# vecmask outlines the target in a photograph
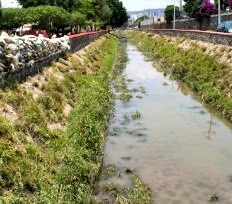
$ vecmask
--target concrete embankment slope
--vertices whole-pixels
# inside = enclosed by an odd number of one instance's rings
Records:
[[[232,47],[226,45],[216,44],[179,37],[175,37],[164,35],[158,35],[153,33],[149,33],[137,31],[128,31],[127,33],[132,42],[136,44],[141,51],[148,57],[154,61],[165,74],[169,74],[176,79],[188,84],[188,86],[200,96],[202,100],[220,113],[224,117],[230,121],[232,121],[232,101],[231,97],[232,91],[232,85],[231,81],[232,75],[231,69],[232,65]]]
[[[0,173],[0,203],[76,203],[91,203],[92,197],[92,188],[101,166],[103,154],[105,135],[112,105],[112,95],[110,91],[110,86],[111,78],[117,52],[118,43],[117,38],[110,36],[106,36],[101,38],[84,49],[72,54],[68,55],[66,60],[61,59],[50,67],[45,68],[43,72],[33,77],[29,77],[24,83],[5,88],[0,90],[0,160],[1,164]]]

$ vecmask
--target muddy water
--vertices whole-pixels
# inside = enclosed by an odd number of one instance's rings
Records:
[[[134,90],[131,101],[125,104],[117,99],[115,107],[115,114],[112,120],[105,152],[105,165],[111,164],[115,165],[119,168],[132,167],[145,183],[151,188],[153,203],[160,204],[203,204],[208,203],[210,197],[215,193],[219,196],[219,203],[227,204],[232,203],[232,135],[231,126],[211,112],[200,103],[188,89],[173,81],[165,77],[153,67],[151,62],[147,62],[134,46],[128,45],[127,49],[129,61],[125,71],[128,86],[130,90]],[[137,111],[141,114],[141,118],[132,118],[132,115]]]

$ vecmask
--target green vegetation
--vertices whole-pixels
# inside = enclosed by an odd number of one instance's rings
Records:
[[[176,79],[181,81],[185,83],[193,90],[199,95],[201,96],[202,100],[220,113],[226,118],[230,121],[232,121],[232,101],[230,96],[231,94],[231,77],[230,75],[231,71],[230,67],[217,61],[217,57],[205,55],[201,49],[193,45],[193,47],[187,50],[182,49],[178,45],[184,40],[180,38],[175,42],[168,40],[162,36],[153,36],[152,34],[139,32],[126,32],[130,38],[146,56],[154,62],[157,68],[159,68],[166,74],[168,73]]]
[[[132,185],[132,186],[127,188],[119,187],[109,189],[109,191],[114,191],[114,194],[116,198],[115,200],[115,204],[121,204],[125,203],[134,204],[139,204],[144,203],[142,204],[147,204],[151,203],[150,196],[150,191],[148,187],[143,183],[137,175],[133,174],[131,175]],[[113,187],[111,186],[116,186],[112,184],[109,186]]]
[[[122,72],[123,72],[124,69],[128,60],[127,55],[126,53],[125,55],[126,45],[127,47],[126,42],[122,42],[127,40],[124,37],[124,41],[122,37],[120,44],[118,52],[117,67],[120,68],[116,70],[115,75],[116,76],[113,83],[115,91],[119,93],[119,99],[123,102],[125,103],[129,101],[132,97],[129,90],[128,90],[125,77]]]
[[[103,168],[102,174],[103,180],[98,189],[99,190],[104,194],[104,198],[102,198],[110,203],[119,204],[150,204],[151,202],[151,197],[150,190],[141,180],[138,175],[135,174],[133,169],[129,167],[125,168],[124,170],[120,169],[116,169],[115,167],[109,166],[104,169]],[[102,201],[101,200],[101,194],[97,197],[95,197],[95,203],[106,203]],[[127,177],[129,181],[122,185],[120,180],[125,178],[126,176]]]
[[[136,21],[134,21],[133,25],[134,27],[138,26],[139,27],[141,22],[150,18],[147,16],[141,16],[143,17],[138,17],[140,18],[136,19]]]
[[[102,38],[79,53],[70,55],[67,59],[55,64],[37,78],[31,78],[27,83],[10,87],[0,91],[0,99],[1,103],[0,112],[0,162],[1,166],[0,171],[0,203],[14,204],[41,203],[66,203],[91,203],[92,197],[92,188],[101,166],[106,132],[112,106],[113,102],[110,87],[111,79],[113,75],[112,69],[114,66],[118,43],[116,37],[108,36]],[[36,86],[29,88],[28,83]],[[39,92],[35,92],[38,88]]]
[[[184,5],[184,9],[188,16],[192,18],[194,18],[202,25],[205,20],[208,21],[211,15],[217,13],[217,8],[215,4],[210,2],[209,0],[194,0],[196,1],[190,0],[184,0],[185,4]],[[221,4],[224,11],[226,9],[226,5],[225,1],[227,1],[228,0],[221,0]],[[217,5],[217,0],[215,2]],[[228,6],[228,1],[227,3]]]
[[[202,4],[203,0],[191,1],[193,0],[184,0],[185,3],[183,7],[184,7],[185,12],[187,13],[189,17],[192,17],[197,18],[199,15],[199,6]]]
[[[121,1],[117,0],[67,0],[43,0],[39,1],[35,0],[19,0],[19,3],[24,6],[22,9],[18,8],[5,8],[1,9],[2,15],[0,15],[0,29],[8,30],[12,30],[21,26],[27,23],[36,23],[38,28],[45,29],[50,32],[54,32],[60,29],[65,30],[71,31],[74,29],[78,30],[82,27],[90,26],[92,30],[101,28],[105,28],[107,25],[111,25],[113,27],[119,27],[123,25],[128,19],[126,10]]]
[[[139,111],[137,111],[132,114],[132,118],[133,120],[137,120],[141,118],[142,115],[141,114]]]
[[[216,202],[220,200],[218,195],[216,194],[218,193],[215,193],[210,197],[209,202]]]
[[[165,16],[165,19],[167,23],[169,23],[173,21],[174,17],[174,5],[168,5],[165,10],[164,12]],[[175,6],[175,15],[176,19],[179,18],[180,14],[179,7]]]

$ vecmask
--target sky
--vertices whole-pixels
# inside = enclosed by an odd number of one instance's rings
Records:
[[[174,0],[120,0],[122,1],[124,6],[126,7],[127,11],[138,11],[146,9],[163,8],[164,8],[168,5],[170,5],[174,3]],[[177,5],[177,2],[179,2],[179,0],[175,0]]]
[[[17,7],[18,5],[17,1],[15,0],[1,0],[2,6],[3,8],[8,7]]]
[[[170,5],[174,3],[174,1],[176,1],[177,6],[179,2],[179,0],[124,0],[120,0],[122,1],[124,6],[126,7],[127,11],[138,11],[151,8],[151,9],[158,8],[164,8],[168,5]],[[2,7],[17,7],[17,1],[15,0],[1,0],[2,4]],[[213,0],[210,1],[213,2]]]

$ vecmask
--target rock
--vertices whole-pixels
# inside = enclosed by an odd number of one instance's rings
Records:
[[[4,64],[0,63],[0,68],[5,69],[7,68]]]
[[[61,38],[57,38],[54,35],[52,39],[45,38],[41,36],[37,37],[32,35],[30,36],[22,36],[24,37],[14,36],[10,37],[7,33],[3,32],[0,36],[0,66],[3,70],[7,70],[12,72],[18,69],[22,69],[26,66],[33,66],[35,62],[41,59],[49,56],[54,53],[58,52],[62,50],[66,51],[66,50],[70,49],[69,42],[69,37],[65,36]]]
[[[5,47],[7,48],[5,49],[7,54],[11,54],[15,55],[18,49],[18,47],[14,44],[9,44]]]
[[[4,39],[0,37],[0,45],[1,47],[5,47],[7,44]]]
[[[1,33],[1,37],[9,37],[9,35],[5,32],[4,31]]]

